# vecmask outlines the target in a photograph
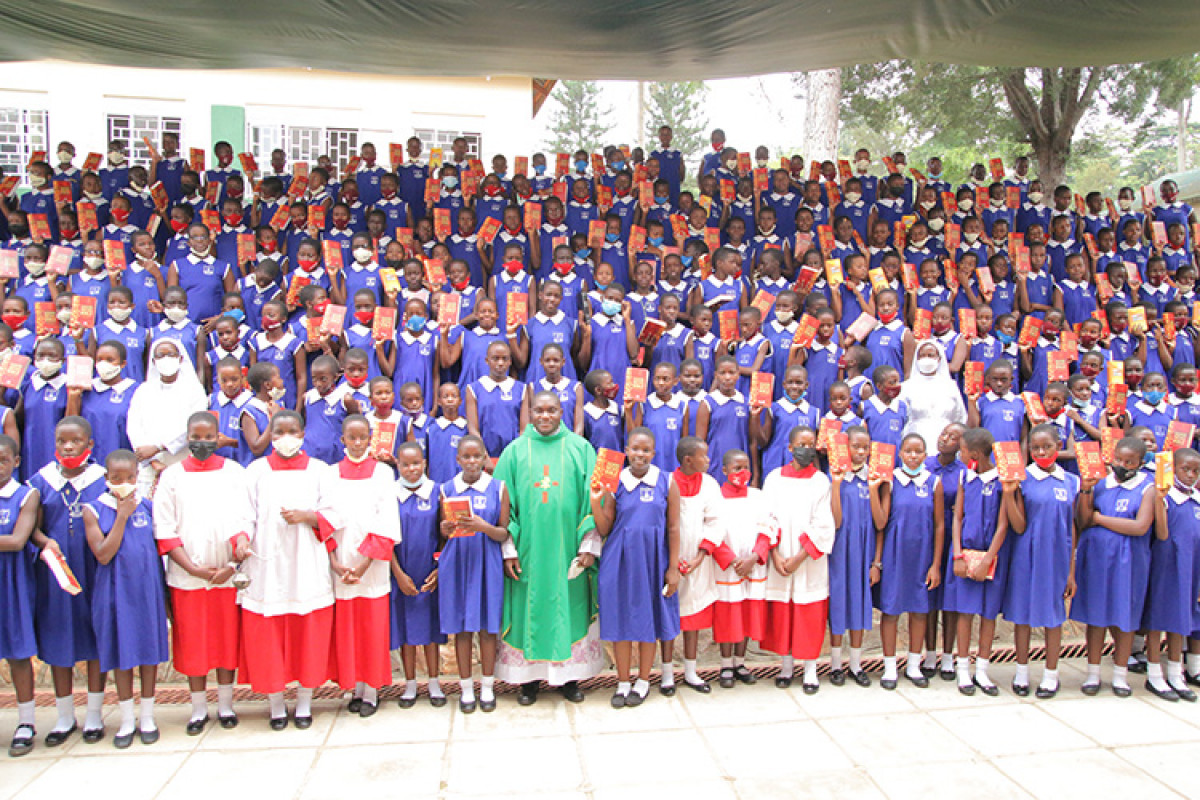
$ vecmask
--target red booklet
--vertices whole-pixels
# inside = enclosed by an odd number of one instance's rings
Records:
[[[201,148],[194,148],[189,148],[189,165],[191,170],[203,175],[205,168],[205,161],[206,151]]]
[[[1069,377],[1070,371],[1069,366],[1070,360],[1064,352],[1060,350],[1051,350],[1047,352],[1047,377],[1050,382],[1066,382]]]
[[[959,330],[962,335],[972,337],[976,337],[978,333],[977,323],[975,310],[971,308],[961,308],[959,311]]]
[[[37,337],[41,338],[59,333],[61,327],[57,320],[55,302],[36,302],[35,307],[35,332]]]
[[[452,232],[450,217],[450,210],[445,208],[434,208],[434,224],[435,238],[440,241],[444,241],[450,237]]]
[[[750,391],[749,403],[752,408],[767,408],[772,405],[774,384],[775,377],[773,373],[767,372],[756,372],[752,377]]]
[[[643,402],[648,398],[649,384],[649,372],[645,368],[627,367],[625,374],[624,398],[632,402]]]
[[[870,479],[882,479],[891,483],[895,466],[896,446],[888,443],[875,441],[870,444],[870,453],[868,467]]]
[[[1164,449],[1172,452],[1178,449],[1191,447],[1195,436],[1196,425],[1173,419],[1169,424],[1164,442]]]
[[[322,241],[322,253],[324,261],[324,266],[326,270],[342,270],[344,266],[343,259],[343,254],[341,246],[337,241],[329,240]]]
[[[739,338],[738,321],[738,312],[735,310],[723,310],[718,313],[718,318],[719,338],[723,341],[731,341]]]
[[[424,260],[425,280],[435,289],[440,289],[445,286],[447,282],[447,277],[442,259],[432,258],[426,258]]]
[[[14,350],[9,350],[5,356],[0,359],[0,386],[10,389],[19,389],[31,363],[31,359],[18,353]]]
[[[625,460],[624,453],[604,448],[599,448],[591,482],[593,486],[599,486],[611,493],[615,494],[619,485],[620,474]]]
[[[372,325],[372,336],[377,341],[389,341],[395,337],[397,316],[397,309],[393,307],[377,306],[375,310]]]
[[[819,326],[819,322],[815,316],[805,313],[800,319],[795,333],[793,337],[793,346],[808,347],[812,344]]]
[[[830,471],[836,474],[849,472],[852,466],[848,443],[848,434],[838,431],[830,435],[828,445],[828,456]]]
[[[1024,460],[1021,453],[1019,442],[1009,441],[1003,441],[994,443],[994,452],[1000,479],[1004,481],[1019,481],[1025,478],[1026,474]]]
[[[321,322],[320,329],[320,333],[324,335],[338,336],[343,332],[347,313],[347,306],[329,304],[325,309]]]
[[[824,418],[820,420],[816,444],[816,449],[823,451],[827,450],[831,434],[842,432],[842,421],[836,419]]]
[[[84,331],[92,328],[96,325],[97,305],[97,297],[83,295],[74,295],[72,299],[70,320],[69,325],[73,330]]]
[[[488,217],[481,223],[477,232],[477,245],[481,245],[485,244],[490,245],[502,227],[501,221],[493,217]],[[498,255],[503,255],[503,252]]]
[[[982,395],[984,391],[984,374],[985,370],[984,363],[979,361],[967,361],[964,365],[964,391],[969,396],[975,396]]]
[[[1034,392],[1027,391],[1021,393],[1021,398],[1025,406],[1026,414],[1032,424],[1038,424],[1049,421],[1049,417],[1045,410],[1040,396]]]
[[[438,324],[458,325],[461,314],[461,303],[462,297],[457,293],[448,293],[440,296],[438,311]]]
[[[1040,332],[1041,321],[1035,317],[1031,316],[1027,316],[1024,321],[1020,330],[1018,341],[1019,347],[1032,347],[1036,346]]]
[[[126,252],[123,244],[117,240],[105,240],[103,244],[105,266],[107,270],[116,271],[123,271],[127,268]],[[66,270],[57,274],[66,274]],[[69,266],[70,261],[66,262]]]
[[[931,338],[932,334],[932,310],[924,308],[918,308],[916,311],[913,330],[914,337],[919,340],[923,340]]]
[[[1106,413],[1114,417],[1119,416],[1125,413],[1127,405],[1127,386],[1124,384],[1115,384],[1109,386],[1109,392],[1106,402]]]
[[[1092,441],[1077,441],[1075,447],[1077,461],[1080,477],[1084,479],[1090,479],[1097,482],[1103,479],[1106,473],[1106,467],[1102,456],[1100,443]]]
[[[591,220],[588,225],[588,246],[596,249],[603,248],[605,242],[606,224],[605,220]]]
[[[642,328],[638,336],[638,343],[644,346],[652,346],[656,344],[666,330],[666,323],[656,318],[648,317],[644,320]]]
[[[255,234],[247,232],[239,232],[237,235],[237,259],[240,264],[249,264],[255,262],[256,254]]]
[[[74,202],[72,182],[64,180],[55,180],[53,183],[53,189],[54,201],[56,205],[71,204]]]
[[[377,457],[380,455],[390,455],[395,447],[396,437],[396,424],[391,422],[380,422],[372,435],[371,452]]]
[[[458,522],[469,520],[473,514],[471,505],[471,501],[469,497],[447,497],[443,502],[443,507],[445,519]]]
[[[528,294],[524,292],[513,292],[508,295],[506,310],[507,313],[506,320],[506,327],[520,326],[528,323]]]
[[[324,205],[318,204],[308,206],[308,211],[307,226],[322,231],[326,228],[326,209]]]

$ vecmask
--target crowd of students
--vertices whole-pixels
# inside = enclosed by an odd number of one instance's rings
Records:
[[[695,667],[699,632],[710,628],[721,649],[720,685],[755,681],[743,660],[748,641],[783,656],[777,685],[789,687],[799,658],[804,692],[814,692],[825,629],[831,633],[831,683],[871,685],[862,667],[862,639],[880,610],[885,689],[897,686],[897,618],[907,613],[911,638],[903,676],[922,688],[938,672],[965,693],[998,693],[987,670],[997,618],[1016,624],[1016,694],[1028,695],[1031,627],[1045,628],[1047,651],[1038,697],[1055,695],[1062,623],[1069,617],[1087,625],[1087,694],[1098,693],[1106,630],[1115,642],[1111,689],[1129,696],[1128,670],[1145,671],[1147,690],[1169,701],[1194,701],[1200,670],[1200,506],[1197,502],[1196,218],[1172,182],[1108,199],[1031,179],[1028,161],[979,163],[954,187],[933,157],[921,173],[896,152],[877,170],[865,149],[850,161],[770,164],[766,147],[739,153],[715,130],[692,192],[666,127],[652,153],[621,148],[479,163],[462,140],[424,160],[419,138],[391,147],[385,166],[370,143],[346,167],[292,165],[276,150],[266,170],[225,143],[184,156],[171,133],[151,145],[151,164],[130,166],[120,141],[79,168],[70,142],[29,165],[31,191],[4,201],[0,343],[0,656],[10,661],[20,711],[10,755],[33,749],[33,655],[51,664],[59,713],[45,744],[58,746],[77,730],[71,670],[89,665],[84,740],[99,741],[105,673],[114,671],[121,710],[116,746],[158,739],[153,713],[155,666],[171,656],[192,687],[191,734],[209,723],[205,677],[216,670],[219,723],[232,728],[234,674],[270,696],[272,728],[287,727],[284,686],[299,681],[295,725],[310,725],[312,689],[331,679],[354,693],[351,709],[369,717],[391,677],[389,650],[403,651],[405,708],[415,703],[418,649],[427,666],[430,700],[441,706],[437,645],[455,637],[464,711],[491,710],[509,499],[490,467],[526,426],[537,398],[555,397],[567,427],[602,449],[618,480],[593,484],[591,513],[606,544],[594,569],[601,637],[616,643],[617,707],[640,705],[661,642],[664,692],[674,692],[673,640],[683,631],[685,685],[708,692]],[[478,634],[483,676],[477,701],[472,676],[473,634]],[[141,671],[140,721],[133,712],[133,670]]]

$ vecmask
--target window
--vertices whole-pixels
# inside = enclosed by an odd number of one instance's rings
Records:
[[[350,129],[330,129],[326,131],[328,154],[339,171],[343,171],[351,157],[358,154],[358,145],[359,131]]]
[[[442,147],[448,161],[453,141],[461,135],[467,141],[467,158],[479,158],[482,151],[481,140],[481,134],[477,133],[452,130],[416,129],[413,134],[420,139],[426,152],[435,147]]]
[[[171,133],[182,135],[182,120],[178,117],[166,117],[144,114],[108,114],[107,119],[107,141],[117,140],[124,144],[131,163],[150,164],[150,152],[142,138],[147,136],[156,147],[160,147],[162,134]]]
[[[48,115],[46,111],[11,108],[0,108],[0,166],[6,175],[20,175],[24,181],[29,158],[35,150],[48,150],[47,139],[47,119]]]
[[[306,126],[292,126],[279,124],[263,125],[247,125],[247,139],[249,148],[261,165],[269,163],[271,152],[277,148],[282,148],[287,155],[288,163],[305,162],[314,165],[320,155],[329,155],[339,169],[344,168],[350,157],[357,154],[360,131],[356,129],[325,128]]]

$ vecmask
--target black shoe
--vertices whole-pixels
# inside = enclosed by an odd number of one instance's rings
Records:
[[[471,714],[476,710],[477,704],[476,700],[466,701],[460,700],[459,705],[460,712],[464,714]]]
[[[584,694],[580,688],[577,681],[569,681],[561,687],[560,691],[563,697],[570,702],[575,703],[581,703],[585,699]]]
[[[880,682],[880,686],[884,689],[890,691],[894,691],[897,687],[897,679],[891,679],[883,678]]]
[[[313,722],[313,718],[311,715],[303,716],[296,715],[294,718],[294,723],[296,728],[302,730],[310,728]]]
[[[161,735],[159,729],[155,728],[148,731],[139,729],[138,733],[141,740],[144,745],[151,745],[159,741]]]
[[[999,695],[999,688],[994,684],[982,684],[977,678],[973,678],[973,683],[982,691],[984,695],[991,697],[995,697]]]
[[[1148,660],[1145,651],[1138,651],[1131,654],[1127,662],[1128,672],[1135,674],[1147,674]]]
[[[237,727],[239,723],[239,719],[236,713],[225,716],[218,715],[219,725],[224,729],[232,729]]]
[[[674,684],[667,686],[662,686],[660,683],[659,689],[659,693],[664,696],[670,697],[676,695],[676,688]]]
[[[639,694],[636,690],[631,690],[626,699],[626,707],[636,707],[641,705],[646,699],[646,695]]]
[[[926,676],[922,675],[918,677],[911,677],[906,670],[905,677],[918,688],[929,688],[929,680]]]
[[[816,694],[819,690],[819,683],[803,683],[802,688],[805,694],[811,695]]]
[[[952,669],[947,670],[939,670],[939,675],[942,680],[948,682],[955,681],[957,677],[956,670]]]
[[[1127,687],[1123,687],[1113,686],[1112,689],[1114,695],[1121,698],[1127,698],[1131,696],[1132,692],[1131,688]]]
[[[18,725],[15,732],[8,751],[8,755],[13,758],[25,755],[32,751],[36,734],[36,730],[32,725],[26,724]]]
[[[283,716],[281,717],[272,717],[270,720],[270,728],[275,731],[282,731],[288,727],[289,720],[287,716]]]
[[[189,720],[185,729],[187,735],[194,736],[201,734],[205,729],[210,720],[210,716],[206,715],[203,718],[195,720]]]
[[[479,709],[485,713],[492,713],[496,708],[496,701],[494,698],[490,700],[479,700]]]
[[[937,667],[926,667],[923,663],[920,668],[921,674],[927,678],[933,677],[937,672]]]
[[[779,676],[775,678],[775,684],[777,688],[784,689],[790,688],[794,679],[791,676],[787,677]]]
[[[409,709],[413,707],[416,702],[416,698],[407,698],[402,696],[398,699],[398,703],[399,707],[405,709]]]
[[[846,671],[843,667],[830,671],[830,682],[832,685],[840,687],[844,685],[846,680]]]
[[[618,709],[624,708],[627,704],[628,694],[623,694],[619,692],[614,692],[614,693],[610,700],[611,708]]]
[[[103,726],[92,729],[85,729],[82,734],[82,739],[85,743],[92,744],[99,742],[104,738],[105,730]]]
[[[1153,686],[1153,685],[1148,679],[1145,683],[1145,689],[1154,695],[1169,702],[1179,702],[1179,696],[1174,689],[1169,687],[1164,690],[1160,690]]]
[[[519,705],[526,706],[532,705],[537,701],[539,689],[539,682],[530,682],[522,684],[518,696],[518,701]]]
[[[46,735],[45,743],[47,747],[57,747],[64,743],[72,734],[78,730],[78,726],[76,722],[67,731],[52,731]]]
[[[1194,675],[1185,671],[1185,681],[1187,685],[1196,686],[1200,686],[1200,675]]]
[[[684,679],[684,685],[696,692],[702,694],[707,694],[711,693],[711,687],[708,682],[702,681],[699,683],[692,683]]]
[[[446,706],[448,701],[445,695],[440,695],[436,696],[430,695],[430,703],[433,707],[438,708]]]
[[[746,685],[752,685],[757,683],[757,677],[743,665],[736,667],[733,671],[734,677],[740,682]]]
[[[377,711],[377,705],[375,704],[364,701],[361,705],[358,713],[361,718],[367,718],[373,716]]]
[[[1019,697],[1028,697],[1031,690],[1029,684],[1018,684],[1014,682],[1011,686],[1011,688],[1014,694]],[[1040,687],[1039,689],[1039,698],[1040,696]]]
[[[131,746],[134,738],[134,732],[130,732],[129,734],[114,736],[113,743],[114,747],[118,749],[126,749]]]
[[[1036,697],[1040,699],[1049,699],[1055,697],[1059,689],[1059,685],[1057,682],[1053,688],[1044,688],[1040,684],[1036,691]],[[1026,694],[1028,694],[1028,690],[1027,688]]]
[[[1172,687],[1178,696],[1180,700],[1187,702],[1193,703],[1197,701],[1197,694],[1186,687],[1180,688]]]
[[[721,668],[719,675],[719,685],[723,688],[733,688],[735,682],[733,669]]]
[[[359,697],[354,697],[349,702],[347,708],[350,713],[359,713],[363,704],[363,699]]]
[[[1081,686],[1081,692],[1088,696],[1097,696],[1101,688],[1101,683],[1086,683]]]
[[[966,696],[973,696],[976,692],[976,686],[974,683],[965,685],[960,683],[957,688],[960,693]]]
[[[871,678],[863,669],[857,672],[849,671],[850,676],[858,686],[866,688],[871,686],[872,682]]]

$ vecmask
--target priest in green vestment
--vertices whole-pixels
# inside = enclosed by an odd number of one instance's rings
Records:
[[[597,606],[591,565],[600,552],[601,539],[594,531],[589,486],[597,454],[591,444],[562,424],[562,405],[553,392],[541,392],[532,397],[529,427],[500,454],[493,476],[505,483],[510,499],[510,540],[504,544],[506,575],[501,642],[496,673],[501,680],[522,686],[519,702],[526,706],[535,701],[540,680],[562,688],[565,698],[577,702],[583,699],[577,681],[595,676],[606,662],[595,624]]]

